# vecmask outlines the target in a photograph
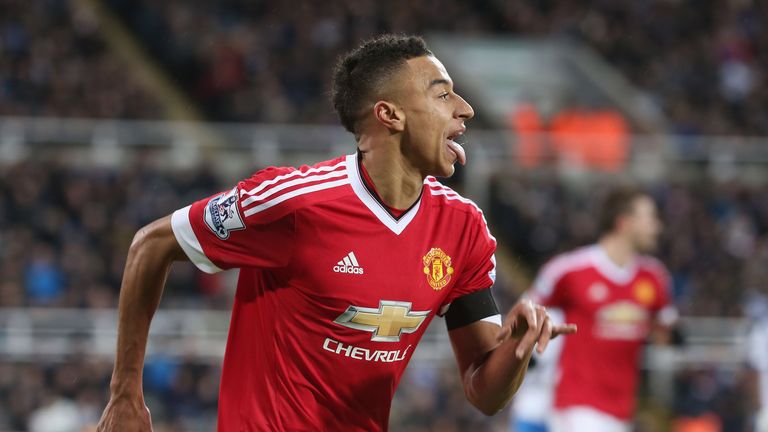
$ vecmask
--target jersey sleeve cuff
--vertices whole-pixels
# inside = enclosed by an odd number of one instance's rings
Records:
[[[481,319],[481,321],[491,323],[497,325],[501,327],[502,325],[502,319],[501,314],[496,314],[492,316],[491,316]]]
[[[204,272],[209,273],[216,273],[223,270],[211,262],[205,254],[192,228],[189,218],[190,206],[174,211],[171,218],[172,229],[177,240],[187,256],[195,266]]]
[[[679,318],[679,314],[676,308],[672,305],[667,305],[660,310],[657,315],[657,319],[658,323],[664,326],[671,326],[675,324]]]

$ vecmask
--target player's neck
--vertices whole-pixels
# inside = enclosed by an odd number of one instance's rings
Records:
[[[603,250],[607,257],[615,264],[620,267],[625,267],[633,262],[638,254],[632,244],[625,239],[615,234],[607,234],[601,238],[598,244]]]
[[[423,186],[423,178],[421,173],[408,163],[399,152],[392,151],[394,146],[384,147],[385,146],[370,147],[361,142],[360,146],[362,162],[373,183],[375,189],[384,203],[391,207],[399,209],[406,209],[412,206],[419,197]]]

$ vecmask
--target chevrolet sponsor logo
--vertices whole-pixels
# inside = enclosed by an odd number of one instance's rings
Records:
[[[386,363],[397,362],[405,360],[412,345],[408,345],[404,350],[373,350],[366,348],[345,344],[331,338],[326,338],[323,344],[323,349],[334,354],[341,355],[351,358],[371,362],[381,362]]]
[[[349,306],[334,322],[343,326],[372,333],[371,341],[398,342],[402,333],[414,333],[426,318],[430,311],[411,311],[412,303],[408,302],[381,300],[378,308],[368,308],[356,306]]]

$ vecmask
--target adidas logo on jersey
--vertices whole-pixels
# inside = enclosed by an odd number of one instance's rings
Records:
[[[337,273],[341,273],[356,274],[362,275],[364,272],[363,268],[360,266],[355,256],[354,252],[349,252],[346,256],[333,267],[333,271]]]

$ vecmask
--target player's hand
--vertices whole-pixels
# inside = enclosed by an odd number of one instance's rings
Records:
[[[515,354],[520,360],[533,350],[533,347],[537,344],[537,352],[542,353],[546,348],[550,340],[560,335],[572,334],[577,331],[576,325],[570,324],[554,325],[545,308],[527,299],[523,299],[516,304],[507,315],[503,325],[497,337],[500,343],[510,337],[520,339]]]
[[[104,411],[97,427],[97,432],[152,432],[151,418],[150,413],[143,400],[134,400],[126,398],[117,399],[111,398]]]

